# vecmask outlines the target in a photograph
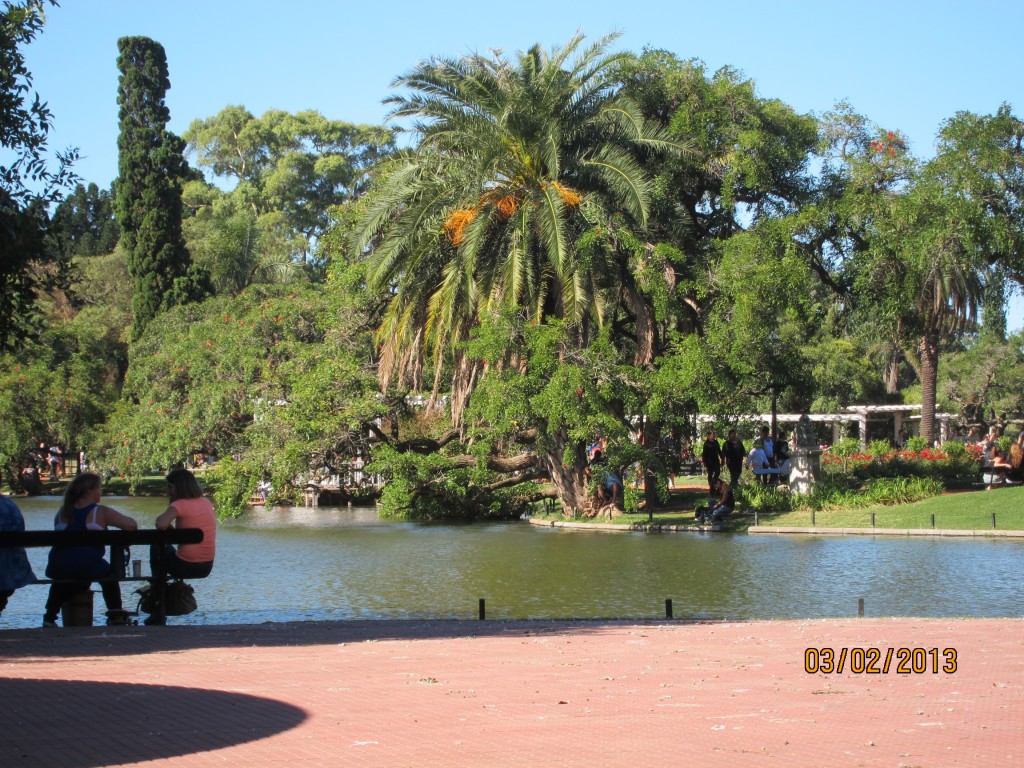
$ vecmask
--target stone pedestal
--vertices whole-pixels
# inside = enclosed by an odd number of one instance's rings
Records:
[[[791,451],[790,456],[791,468],[789,484],[790,489],[793,493],[808,494],[818,479],[820,472],[821,450],[817,448],[796,448]]]

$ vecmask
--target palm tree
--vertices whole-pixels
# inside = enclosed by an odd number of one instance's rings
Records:
[[[985,294],[984,268],[963,217],[960,201],[926,168],[907,192],[891,200],[885,215],[879,217],[875,246],[887,255],[871,267],[878,281],[885,284],[885,301],[905,338],[917,347],[922,395],[921,436],[930,444],[934,443],[938,362],[942,342],[959,336],[975,324],[978,307]]]
[[[947,198],[926,187],[917,187],[914,193],[922,198],[915,220],[917,225],[912,240],[911,272],[915,290],[911,306],[917,321],[914,326],[919,332],[920,375],[922,388],[922,408],[921,435],[930,445],[934,444],[937,379],[940,343],[944,338],[956,338],[976,322],[978,307],[984,296],[983,266],[977,263],[969,243],[964,237],[955,199]]]
[[[582,34],[547,54],[537,45],[510,60],[500,53],[424,61],[393,83],[407,92],[392,98],[390,119],[410,119],[419,143],[382,167],[369,209],[354,237],[356,251],[371,247],[369,285],[394,291],[380,333],[383,384],[395,376],[409,384],[422,378],[415,369],[433,355],[436,390],[444,351],[466,336],[484,313],[515,307],[535,323],[555,316],[577,325],[583,334],[588,322],[604,323],[617,285],[606,277],[621,275],[615,249],[595,249],[582,259],[577,244],[585,233],[598,231],[617,213],[641,227],[646,223],[649,183],[640,161],[643,154],[673,147],[646,124],[636,107],[621,94],[615,70],[628,54],[607,53],[613,35],[584,48]],[[481,366],[456,351],[452,393],[456,423]]]

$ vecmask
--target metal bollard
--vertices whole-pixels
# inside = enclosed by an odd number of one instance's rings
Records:
[[[478,607],[478,616],[479,620],[485,620],[485,599],[480,597]]]
[[[997,526],[996,525],[996,514],[994,511],[991,516],[992,518],[992,527],[994,530]]]
[[[667,619],[673,619],[673,607],[672,598],[665,599],[665,610]]]
[[[858,598],[857,604],[858,612],[858,617],[863,618],[864,614],[864,598]]]

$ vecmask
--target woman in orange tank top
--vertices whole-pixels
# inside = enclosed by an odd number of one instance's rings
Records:
[[[190,471],[183,469],[175,469],[168,474],[166,480],[170,504],[154,523],[158,530],[166,530],[173,526],[179,528],[200,528],[204,534],[202,542],[195,544],[183,544],[177,549],[172,545],[165,545],[160,559],[158,546],[154,545],[151,551],[150,563],[154,578],[163,575],[181,579],[207,577],[212,570],[216,549],[216,515],[213,505],[204,495],[200,484]],[[162,618],[155,615],[147,619],[146,623],[164,623]],[[163,574],[158,573],[162,566]]]

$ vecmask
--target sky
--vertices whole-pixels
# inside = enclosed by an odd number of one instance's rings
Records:
[[[700,58],[711,71],[731,65],[756,83],[759,96],[783,100],[799,112],[821,114],[842,99],[882,128],[906,133],[912,152],[925,159],[934,153],[934,138],[943,121],[963,110],[991,115],[1005,101],[1020,115],[1024,107],[1019,51],[1021,22],[1019,0],[892,0],[870,4],[824,0],[704,2],[656,0],[611,3],[598,0],[516,0],[512,2],[295,0],[60,0],[61,6],[48,9],[45,31],[24,51],[36,90],[52,110],[55,124],[49,148],[77,147],[82,156],[75,169],[82,179],[107,188],[117,174],[117,38],[144,35],[162,43],[167,53],[171,86],[167,96],[171,130],[182,134],[193,119],[211,117],[227,105],[242,105],[257,116],[272,108],[295,112],[313,108],[331,119],[377,124],[385,120],[391,82],[421,60],[501,50],[510,55],[539,43],[546,50],[563,44],[579,31],[592,40],[619,32],[612,50],[666,49],[682,59]],[[1024,326],[1024,302],[1015,300],[1010,309],[1010,330]]]

